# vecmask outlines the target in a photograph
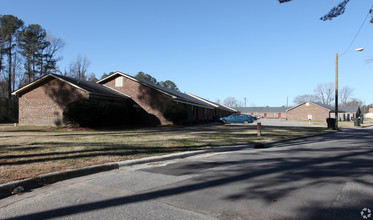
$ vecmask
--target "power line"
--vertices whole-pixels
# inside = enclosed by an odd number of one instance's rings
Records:
[[[344,54],[349,50],[356,39],[360,32],[368,17],[370,15],[370,11],[369,11],[361,25],[357,32],[355,36],[347,48],[340,56],[342,56]],[[371,10],[373,7],[373,3],[370,8]]]

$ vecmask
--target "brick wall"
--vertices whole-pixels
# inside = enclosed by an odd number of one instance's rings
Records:
[[[105,85],[110,87],[123,93],[128,95],[140,106],[148,113],[157,117],[162,125],[173,124],[163,117],[163,112],[166,107],[173,102],[171,97],[158,91],[154,89],[143,85],[137,82],[122,76],[118,76],[110,81],[106,82]],[[119,87],[115,87],[115,82],[117,77],[121,77],[123,80],[123,85]]]
[[[68,84],[56,79],[53,79],[45,83],[19,97],[19,125],[39,125],[54,126],[62,124],[62,113],[65,106],[70,103],[79,99],[85,98],[88,99],[88,95],[82,91]]]
[[[188,123],[195,121],[194,108],[192,105],[184,104],[184,106],[186,110],[188,115],[188,119],[187,122],[190,122]]]
[[[262,117],[273,119],[286,119],[286,112],[264,112],[266,113],[262,112],[242,112],[243,114],[254,115]]]
[[[309,103],[308,107],[307,104],[305,103],[301,105],[289,110],[288,113],[288,119],[291,120],[308,120],[308,115],[312,115],[312,120],[317,121],[325,121],[329,116],[329,110],[326,109],[312,103]]]

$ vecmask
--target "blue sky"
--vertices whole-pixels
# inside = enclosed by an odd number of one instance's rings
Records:
[[[313,93],[313,89],[320,83],[335,82],[335,54],[344,52],[351,43],[368,12],[373,1],[352,1],[348,4],[345,14],[331,21],[324,22],[319,19],[342,0],[295,0],[291,3],[279,4],[277,0],[250,1],[246,0],[109,0],[102,1],[92,0],[66,0],[62,1],[42,0],[0,0],[0,14],[12,14],[25,21],[26,24],[39,24],[49,32],[65,41],[66,45],[61,54],[64,58],[59,64],[61,70],[68,66],[79,54],[88,58],[91,63],[88,71],[95,73],[98,79],[104,72],[119,71],[133,75],[140,71],[150,74],[159,81],[170,80],[174,81],[182,92],[191,93],[214,101],[232,96],[243,103],[247,97],[246,106],[284,106],[288,97],[289,105],[293,105],[293,99],[298,95]],[[363,52],[349,52],[339,58],[339,87],[348,86],[354,89],[353,96],[362,100],[367,104],[373,103],[372,89],[373,73],[373,63],[368,63],[367,59],[373,58],[373,24],[369,23],[369,17],[350,49],[365,47]]]

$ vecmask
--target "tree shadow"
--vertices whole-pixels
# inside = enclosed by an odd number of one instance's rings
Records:
[[[196,176],[193,181],[176,184],[170,187],[151,190],[117,198],[58,208],[16,217],[9,219],[35,219],[61,217],[113,207],[159,199],[198,191],[200,193],[207,189],[215,187],[222,187],[238,183],[246,185],[237,192],[226,193],[224,200],[233,202],[254,199],[259,199],[269,204],[287,197],[296,192],[312,186],[322,186],[330,184],[342,184],[346,182],[346,178],[371,188],[371,182],[361,177],[372,177],[371,173],[373,152],[372,139],[372,130],[351,130],[350,133],[343,132],[330,135],[296,142],[303,144],[298,147],[289,148],[286,152],[280,148],[291,146],[291,143],[284,143],[278,148],[258,150],[247,152],[240,152],[241,160],[235,160],[235,158],[225,157],[217,163],[209,163],[205,161],[195,161],[195,164],[185,163],[170,164],[169,167],[143,169],[143,171],[154,172],[158,169],[170,171],[172,173],[162,172],[166,175],[173,175],[172,170],[187,170],[176,175],[189,175],[194,169],[195,173],[204,171],[203,175]],[[360,218],[360,212],[364,205],[371,205],[373,201],[371,195],[365,195],[353,188],[350,193],[357,199],[356,203],[345,202],[340,208],[338,205],[330,207],[330,203],[311,199],[307,209],[302,209],[302,204],[298,205],[299,210],[294,212],[303,219],[341,219]],[[352,148],[338,145],[337,139],[344,139],[351,143],[357,142],[360,147]],[[321,142],[326,143],[320,147]],[[251,157],[254,153],[257,157]],[[318,152],[316,155],[311,152]],[[222,167],[226,169],[218,169]]]
[[[110,146],[104,147],[106,143],[102,143],[88,144],[79,144],[80,147],[88,147],[91,149],[58,152],[38,153],[29,154],[21,155],[17,154],[2,156],[0,157],[1,161],[0,164],[1,166],[12,165],[17,165],[37,163],[43,162],[63,160],[70,159],[89,158],[93,158],[101,156],[117,156],[126,157],[139,155],[169,154],[171,153],[184,152],[205,149],[210,147],[210,145],[202,145],[194,147],[186,146],[164,147],[141,147],[131,146],[120,144],[110,144]],[[56,143],[46,143],[50,148],[58,147],[65,143],[54,142]],[[40,148],[26,147],[21,150],[35,150]],[[12,159],[17,159],[14,161],[8,161]],[[35,158],[33,157],[45,157],[43,158]],[[19,151],[18,147],[16,151]]]
[[[45,93],[48,97],[62,109],[68,104],[79,99],[86,98],[87,98],[82,91],[62,81],[55,78],[50,78],[50,80],[42,86]]]

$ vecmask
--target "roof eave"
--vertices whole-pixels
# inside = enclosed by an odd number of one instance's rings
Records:
[[[81,90],[87,94],[88,94],[89,96],[90,92],[72,83],[61,78],[56,75],[52,74],[47,74],[49,75],[46,75],[25,86],[13,92],[12,95],[18,95],[23,92],[21,91],[26,91],[30,88],[31,88],[44,80],[45,80],[50,77],[60,80],[76,88]]]
[[[151,84],[146,84],[138,80],[134,77],[128,75],[118,71],[104,78],[96,82],[100,84],[105,81],[117,75],[118,75],[122,76],[139,83],[143,85],[151,88],[157,90],[157,91],[162,93],[166,95],[171,97],[172,98],[177,98],[177,97],[173,95],[159,89],[155,87],[150,85]]]
[[[179,103],[187,104],[199,107],[200,107],[211,109],[215,109],[213,108],[212,107],[198,104],[184,100],[179,100],[181,99],[174,98],[173,101]]]
[[[216,108],[220,107],[219,106],[215,104],[204,99],[192,94],[188,93],[187,94],[187,95],[192,96],[192,97],[208,104]]]

